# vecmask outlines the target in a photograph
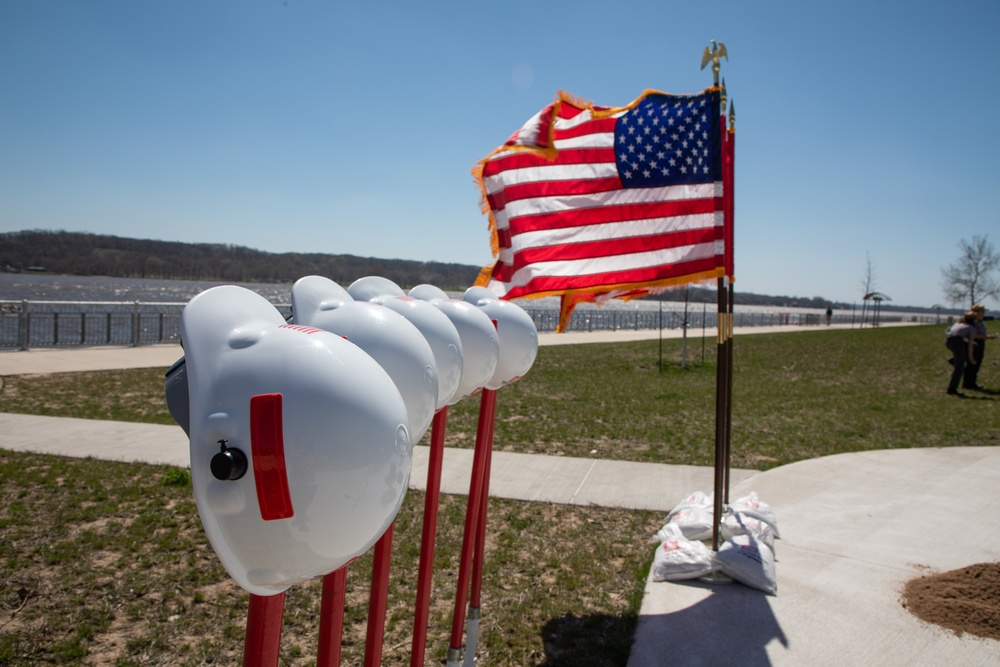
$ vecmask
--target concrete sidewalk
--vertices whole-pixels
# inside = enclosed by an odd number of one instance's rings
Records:
[[[831,456],[778,467],[732,485],[730,495],[734,500],[753,490],[775,510],[782,538],[775,543],[778,594],[769,596],[740,584],[720,585],[647,581],[629,667],[720,665],[840,667],[847,665],[1000,665],[1000,641],[962,636],[919,620],[903,607],[899,599],[905,582],[915,577],[1000,560],[1000,533],[990,515],[1000,500],[1000,447],[971,447],[874,451]]]
[[[714,479],[712,467],[680,466],[498,452],[491,457],[490,496],[529,501],[653,510],[667,512],[693,489],[711,488]],[[190,450],[188,438],[179,426],[144,424],[0,413],[0,448],[16,451],[34,452],[117,461],[130,461],[190,467]],[[468,494],[472,467],[473,449],[446,448],[443,461],[441,491],[450,494]],[[414,450],[410,487],[421,490],[426,488],[429,447],[417,446]],[[732,470],[732,479],[742,481],[756,475],[756,471]]]
[[[778,594],[772,597],[742,585],[647,582],[629,667],[655,667],[661,665],[900,665],[919,664],[1000,665],[1000,641],[961,636],[915,619],[899,602],[903,583],[914,577],[1000,559],[1000,532],[995,528],[990,509],[1000,504],[1000,447],[973,447],[860,452],[805,461],[763,472],[733,471],[731,499],[755,490],[776,512],[782,537],[776,544]],[[619,462],[495,452],[490,485],[491,495],[524,500],[667,511],[692,490],[712,491],[712,468]],[[186,466],[189,462],[189,442],[180,427],[0,414],[0,448]],[[0,375],[144,367],[167,367],[182,354],[179,345],[136,348],[104,348],[0,353]],[[448,449],[441,487],[444,493],[467,494],[472,451]],[[426,480],[427,447],[415,448],[412,488],[422,488]],[[563,334],[582,337],[572,342],[619,340],[634,332],[603,332],[599,334]]]
[[[119,347],[33,348],[28,350],[0,351],[0,376],[107,370],[162,367],[165,371],[185,353],[179,344],[165,344],[139,347]]]
[[[168,368],[185,353],[179,344],[160,344],[135,347],[84,347],[34,348],[27,350],[0,350],[0,376],[42,373],[75,372],[114,369],[156,367]],[[624,342],[658,339],[662,333],[657,330],[628,330],[608,331],[591,332],[539,333],[540,346],[591,343]],[[851,329],[851,325],[812,326],[787,325],[781,326],[736,327],[733,336],[789,332],[825,331],[836,329]],[[703,337],[715,342],[718,333],[714,328],[688,330],[688,340],[699,340]],[[684,336],[681,329],[664,329],[661,336],[665,339],[676,339]],[[905,326],[909,323],[882,325],[885,326]]]

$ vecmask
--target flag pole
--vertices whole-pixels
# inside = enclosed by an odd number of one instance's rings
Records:
[[[729,494],[730,486],[732,418],[732,377],[734,340],[733,335],[734,313],[734,285],[735,281],[734,260],[734,222],[735,126],[735,113],[733,101],[729,100],[729,126],[725,141],[726,150],[724,158],[725,171],[724,188],[725,197],[726,271],[729,278],[729,301],[730,325],[728,339],[728,354],[727,367],[728,371],[727,388],[727,408],[725,454],[725,491],[724,502],[728,506],[730,502]]]
[[[725,471],[726,418],[728,413],[726,401],[728,395],[727,380],[729,376],[727,340],[729,328],[728,297],[728,278],[723,275],[717,279],[717,365],[715,450],[714,473],[713,550],[718,552],[726,482]],[[728,60],[728,55],[724,44],[711,39],[711,46],[704,49],[701,68],[711,63],[714,87],[719,88],[720,59],[724,57]],[[725,141],[726,119],[721,112],[721,98],[720,101],[720,140]]]
[[[727,358],[726,398],[725,403],[726,407],[724,453],[724,490],[723,503],[727,508],[730,504],[731,441],[732,425],[732,404],[733,352],[734,292],[733,281],[731,278],[728,282],[728,327],[726,348]]]
[[[726,339],[728,328],[728,305],[727,286],[728,280],[724,277],[719,277],[717,283],[717,354],[715,451],[714,470],[713,551],[718,551],[720,544],[720,532],[723,510],[723,500],[725,493],[725,434],[726,430],[725,419],[727,412],[725,401],[727,393],[726,382],[728,376],[727,365],[728,357]]]

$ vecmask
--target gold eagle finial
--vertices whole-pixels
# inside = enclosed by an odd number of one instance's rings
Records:
[[[710,40],[711,46],[704,49],[701,66],[702,70],[711,62],[715,86],[719,84],[720,59],[725,58],[728,62],[728,55],[724,44],[715,40]]]

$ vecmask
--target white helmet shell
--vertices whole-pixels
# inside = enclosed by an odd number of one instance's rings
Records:
[[[454,395],[460,382],[463,362],[461,340],[456,329],[446,315],[426,301],[406,295],[401,288],[392,281],[381,277],[369,276],[356,280],[346,291],[357,300],[365,300],[382,305],[403,316],[420,331],[430,346],[436,362],[438,382],[437,410],[445,407]],[[425,286],[436,290],[434,286]]]
[[[458,331],[462,343],[463,357],[463,368],[460,383],[449,404],[453,404],[485,387],[495,372],[499,356],[499,344],[496,327],[482,311],[471,304],[455,299],[443,299],[430,302],[447,316]]]
[[[401,315],[417,328],[427,341],[432,351],[437,366],[438,393],[436,408],[440,409],[449,404],[458,389],[462,375],[464,355],[461,338],[455,326],[443,312],[432,304],[409,296],[379,297],[372,300]]]
[[[474,286],[467,289],[463,295],[463,300],[473,304],[479,306],[488,301],[500,301],[499,297],[490,290],[485,287],[478,286]]]
[[[444,291],[434,285],[426,284],[420,284],[410,289],[409,296],[425,301],[432,302],[442,300],[446,300],[450,298]]]
[[[537,330],[531,317],[519,305],[506,301],[490,299],[478,301],[478,308],[491,320],[495,322],[499,341],[499,357],[495,372],[485,386],[489,389],[495,390],[505,385],[514,382],[526,374],[533,364],[537,355],[538,345]]]
[[[334,282],[322,276],[306,276],[292,285],[293,322],[326,330],[345,337],[370,355],[392,378],[407,407],[411,434],[415,443],[419,441],[431,426],[438,398],[437,366],[433,352],[421,332],[403,316],[378,304],[367,301],[354,301],[346,291]]]
[[[347,292],[357,301],[370,301],[374,300],[378,297],[399,296],[405,296],[405,292],[394,282],[386,278],[378,276],[366,276],[355,281],[347,288]]]
[[[356,346],[331,333],[286,322],[268,300],[239,286],[220,286],[198,294],[185,307],[180,321],[190,402],[190,446],[192,481],[199,514],[212,547],[233,579],[249,593],[266,596],[280,593],[296,583],[332,572],[368,550],[391,524],[404,498],[413,458],[406,406],[392,379],[373,359]],[[244,458],[245,474],[219,478],[215,458],[236,451]]]

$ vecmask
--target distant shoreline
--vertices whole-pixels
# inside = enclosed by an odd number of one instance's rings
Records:
[[[207,280],[193,280],[121,278],[98,276],[77,276],[48,273],[0,273],[0,301],[40,300],[45,301],[143,301],[165,303],[176,302],[185,303],[198,293],[213,286],[228,284],[239,285],[257,292],[275,304],[290,304],[291,283],[245,283]],[[683,313],[684,303],[678,300],[665,301],[638,299],[627,302],[613,299],[600,306],[584,303],[577,306],[578,313],[590,310],[655,311],[662,307],[664,312]],[[753,305],[736,303],[733,311],[740,313],[777,313],[825,315],[826,308],[770,304]],[[883,302],[881,309],[884,314],[934,316],[939,314],[942,320],[959,315],[964,311],[956,308],[940,309],[888,305]],[[525,309],[559,309],[559,297],[545,297],[537,299],[522,299],[515,301]],[[687,309],[690,314],[715,311],[716,303],[690,302]],[[834,315],[840,317],[854,313],[860,318],[862,310],[861,303],[850,309],[843,307],[833,308]],[[452,296],[460,298],[461,292],[448,292]]]

